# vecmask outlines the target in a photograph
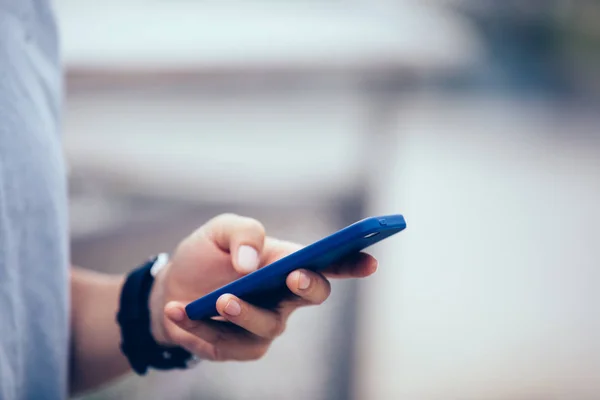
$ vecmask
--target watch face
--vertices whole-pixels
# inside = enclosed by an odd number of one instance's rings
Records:
[[[154,277],[157,275],[160,270],[166,266],[169,260],[169,255],[166,253],[160,253],[156,258],[156,259],[153,265],[150,270],[150,274]]]

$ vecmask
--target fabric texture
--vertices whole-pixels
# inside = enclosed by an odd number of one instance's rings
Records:
[[[49,2],[45,0],[0,0],[0,400],[43,399],[63,399],[67,397],[69,335],[68,236],[66,174],[59,131],[62,90],[57,33]]]

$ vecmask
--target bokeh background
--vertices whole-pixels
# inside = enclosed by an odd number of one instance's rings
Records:
[[[600,3],[596,0],[546,1],[524,0],[308,0],[262,1],[56,0],[66,71],[64,142],[70,168],[72,252],[76,264],[113,273],[124,273],[153,253],[171,250],[180,239],[214,215],[227,211],[260,218],[270,234],[307,244],[369,214],[404,213],[409,229],[372,250],[380,260],[380,272],[366,281],[335,283],[333,296],[321,308],[300,310],[265,359],[252,363],[205,363],[190,371],[126,378],[85,399],[330,400],[475,400],[600,399],[600,59]]]

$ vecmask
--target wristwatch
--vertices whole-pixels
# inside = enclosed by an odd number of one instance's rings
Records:
[[[197,364],[199,360],[196,356],[181,347],[169,347],[158,344],[154,339],[151,332],[149,302],[149,298],[154,280],[158,272],[168,264],[169,258],[168,254],[162,253],[151,258],[128,275],[121,292],[120,305],[117,317],[117,321],[121,329],[121,350],[128,360],[133,370],[140,375],[144,375],[150,367],[161,370],[178,369],[187,369]]]

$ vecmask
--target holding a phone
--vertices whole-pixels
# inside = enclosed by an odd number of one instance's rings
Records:
[[[303,268],[314,271],[320,271],[334,264],[343,262],[345,258],[356,255],[362,250],[405,229],[406,225],[403,215],[390,215],[364,219],[256,271],[232,282],[187,305],[186,310],[189,319],[200,320],[218,315],[216,304],[219,297],[225,294],[232,294],[254,305],[266,308],[274,308],[286,295],[291,294],[285,284],[287,275],[297,269]]]
[[[263,356],[274,339],[283,333],[288,318],[297,309],[304,306],[321,304],[329,297],[331,289],[329,279],[344,278],[359,279],[373,274],[377,268],[377,261],[362,250],[405,229],[406,224],[401,214],[367,218],[351,225],[306,247],[267,236],[264,227],[256,220],[232,214],[224,214],[210,220],[181,242],[166,265],[156,273],[154,286],[150,299],[152,334],[156,341],[163,346],[180,346],[201,359],[218,360],[253,360]]]

